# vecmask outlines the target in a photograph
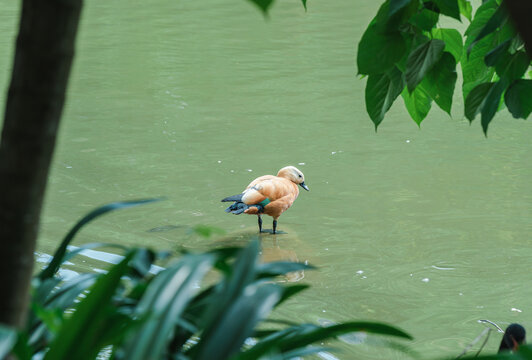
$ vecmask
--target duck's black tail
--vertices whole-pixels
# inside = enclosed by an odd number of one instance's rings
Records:
[[[237,194],[239,195],[235,195],[227,197],[221,200],[223,202],[227,202],[234,201],[234,203],[228,207],[224,212],[236,214],[237,215],[242,213],[246,210],[251,206],[257,207],[260,213],[261,212],[265,209],[264,208],[261,204],[256,204],[250,205],[246,204],[241,201],[242,199],[243,194]]]
[[[236,215],[243,213],[248,207],[248,205],[242,202],[242,198],[243,194],[237,194],[239,195],[235,195],[227,197],[221,200],[223,202],[231,202],[231,201],[235,202],[235,203],[229,206],[225,211],[229,213],[238,214]]]
[[[240,202],[235,202],[235,203],[229,206],[224,212],[236,214],[237,215],[242,213],[246,210],[247,210],[249,206],[247,204]]]
[[[235,195],[227,197],[221,200],[221,202],[228,202],[230,201],[241,202],[243,195],[244,194],[237,194],[239,195]]]

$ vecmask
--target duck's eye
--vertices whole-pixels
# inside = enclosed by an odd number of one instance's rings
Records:
[[[302,179],[302,175],[298,175],[300,179],[301,177]]]

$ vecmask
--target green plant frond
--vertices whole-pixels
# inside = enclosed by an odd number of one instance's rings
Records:
[[[17,330],[1,325],[0,326],[0,359],[4,359],[11,351],[15,345],[17,341]]]
[[[50,264],[38,275],[41,280],[52,277],[56,273],[64,259],[65,254],[67,250],[67,247],[71,242],[75,236],[84,226],[100,216],[113,211],[151,203],[163,200],[162,198],[153,198],[149,199],[145,199],[110,203],[97,208],[86,215],[74,225],[74,227],[69,231],[56,251]]]
[[[281,287],[275,284],[251,284],[246,286],[241,295],[224,311],[218,321],[210,324],[193,353],[194,359],[203,360],[218,358],[223,359],[228,358],[238,352],[247,337],[251,335],[256,324],[267,316],[281,298]]]
[[[137,250],[131,250],[120,263],[112,267],[107,274],[100,276],[90,290],[88,294],[78,305],[74,314],[64,322],[45,356],[45,360],[65,359],[74,358],[93,358],[100,350],[96,345],[101,343],[101,339],[98,335],[108,326],[108,319],[113,318],[112,314],[117,312],[111,306],[113,296],[120,283],[122,276],[126,274],[129,269],[129,262],[134,256]]]
[[[211,254],[202,254],[198,255],[187,255],[155,276],[136,307],[136,316],[147,318],[139,329],[128,339],[122,350],[122,358],[130,360],[152,358],[159,358],[167,347],[170,335],[186,307],[194,297],[197,291],[197,284],[212,267],[215,257]]]

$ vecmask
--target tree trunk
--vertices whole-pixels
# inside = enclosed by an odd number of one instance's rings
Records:
[[[510,18],[515,26],[520,36],[525,44],[525,48],[530,59],[532,59],[532,23],[531,19],[532,13],[532,1],[528,0],[505,0],[505,4],[510,14]]]
[[[0,146],[0,282],[2,289],[0,300],[0,323],[21,328],[25,322],[29,289],[34,260],[34,253],[41,209],[60,118],[64,103],[66,88],[74,52],[74,45],[82,4],[82,0],[23,0],[22,10],[11,81],[8,94]]]

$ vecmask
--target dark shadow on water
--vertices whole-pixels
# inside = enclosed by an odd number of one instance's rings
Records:
[[[146,232],[152,232],[150,233],[157,232],[164,232],[173,230],[181,228],[185,228],[184,227],[183,225],[164,225],[156,227],[146,230]]]
[[[262,234],[266,233],[269,234],[273,234],[273,230],[271,229],[263,229],[261,233]],[[289,234],[281,230],[277,230],[275,235],[278,235]],[[258,236],[258,233],[257,234]]]

